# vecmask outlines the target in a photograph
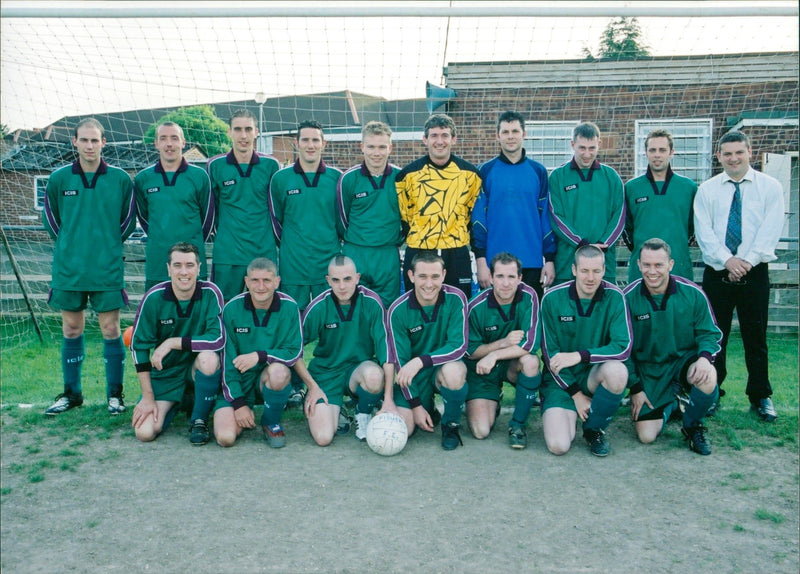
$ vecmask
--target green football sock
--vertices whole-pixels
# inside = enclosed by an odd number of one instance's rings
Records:
[[[277,391],[266,388],[262,388],[262,395],[264,399],[264,409],[261,418],[261,426],[272,426],[279,423],[282,416],[289,397],[292,392],[292,386],[289,384],[281,390]]]
[[[687,428],[691,428],[700,424],[711,406],[717,399],[719,395],[719,389],[717,385],[711,394],[705,394],[697,388],[693,386],[690,391],[689,396],[690,401],[683,415],[683,425]]]
[[[356,393],[358,400],[356,407],[356,413],[371,413],[376,404],[382,397],[384,393],[369,393],[359,385],[356,390]]]
[[[599,385],[592,398],[590,413],[586,421],[583,425],[584,429],[599,430],[604,430],[608,427],[622,400],[624,393],[614,394],[601,385]]]
[[[513,418],[512,419],[523,427],[526,423],[531,409],[536,399],[542,376],[538,375],[532,377],[527,376],[520,372],[517,379]]]
[[[121,337],[113,339],[104,339],[104,344],[103,355],[105,364],[106,382],[106,391],[107,397],[121,397],[123,386],[123,376],[125,360],[125,353]]]
[[[211,411],[214,407],[216,399],[220,386],[221,371],[217,370],[213,375],[206,375],[198,370],[195,374],[194,389],[195,387],[195,396],[194,405],[190,420],[192,421],[201,419],[207,422]]]
[[[439,390],[444,406],[444,411],[441,420],[441,424],[445,425],[452,422],[458,423],[460,419],[462,411],[468,390],[467,384],[465,384],[459,389],[453,390],[442,387]]]
[[[64,392],[69,395],[76,397],[82,395],[81,380],[81,371],[82,363],[85,357],[85,349],[84,336],[81,335],[75,338],[63,338],[62,351],[62,366],[64,386]]]

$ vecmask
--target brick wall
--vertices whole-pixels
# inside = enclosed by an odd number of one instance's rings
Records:
[[[727,129],[727,118],[744,112],[798,112],[798,85],[797,81],[711,86],[632,86],[625,88],[571,87],[507,89],[499,88],[463,89],[458,92],[458,97],[449,103],[449,112],[459,129],[459,143],[456,153],[478,164],[496,154],[495,123],[499,114],[507,109],[519,110],[529,121],[595,121],[603,134],[601,161],[614,167],[625,181],[634,175],[635,120],[651,119],[713,118],[715,142]],[[743,130],[753,136],[754,159],[766,152],[797,151],[798,127],[765,126]],[[715,160],[715,172],[720,170]]]

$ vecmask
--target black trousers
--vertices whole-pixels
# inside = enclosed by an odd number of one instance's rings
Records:
[[[472,268],[469,248],[466,246],[454,248],[437,250],[425,250],[407,247],[404,255],[403,272],[405,291],[413,290],[413,285],[409,278],[408,273],[414,256],[421,251],[435,251],[443,258],[446,272],[444,283],[462,290],[465,294],[468,301],[472,296]]]
[[[733,314],[735,309],[738,317],[748,375],[746,393],[752,403],[772,395],[772,388],[769,380],[768,366],[767,331],[770,286],[767,263],[761,263],[751,269],[741,282],[729,282],[727,270],[717,271],[706,265],[703,277],[703,288],[710,302],[719,327],[723,333],[722,349],[715,362],[719,385],[721,386],[727,374],[726,361],[726,349],[730,333]]]

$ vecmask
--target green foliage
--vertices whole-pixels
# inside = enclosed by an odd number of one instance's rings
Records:
[[[783,515],[779,513],[769,511],[765,509],[757,509],[754,514],[755,518],[761,520],[770,521],[776,524],[781,524],[785,519]]]
[[[9,133],[9,129],[6,124],[2,123],[0,123],[0,137],[4,138]]]
[[[155,142],[155,133],[157,125],[167,121],[173,122],[182,127],[187,144],[198,144],[209,157],[230,151],[231,141],[228,135],[228,124],[215,115],[213,108],[209,105],[199,105],[179,109],[165,115],[149,127],[143,138],[144,143],[151,145]]]
[[[647,45],[643,43],[642,32],[637,18],[621,17],[613,20],[607,25],[601,37],[597,58],[617,60],[631,60],[651,56]],[[592,61],[596,59],[589,47],[583,47],[583,55],[586,60]]]

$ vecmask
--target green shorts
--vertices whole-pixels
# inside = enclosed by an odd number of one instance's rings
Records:
[[[430,413],[434,406],[434,395],[436,391],[436,386],[435,382],[439,367],[423,368],[417,375],[413,381],[418,392],[417,398],[419,398],[423,407]],[[410,409],[411,407],[403,394],[400,386],[395,384],[393,390],[393,396],[395,404],[399,407]]]
[[[400,282],[401,276],[399,250],[395,245],[375,247],[368,247],[345,243],[342,249],[342,254],[352,258],[356,265],[357,272],[361,274],[360,283],[373,290],[380,296],[384,306],[388,308],[391,303],[400,296]]]
[[[680,391],[688,394],[692,386],[686,378],[690,367],[698,358],[696,353],[692,352],[685,355],[680,359],[675,361],[666,372],[664,378],[660,381],[647,381],[643,383],[644,391],[655,408],[651,409],[647,404],[643,404],[638,417],[638,421],[667,419],[676,406],[676,396]]]
[[[503,384],[507,379],[507,373],[512,361],[506,360],[498,361],[490,373],[486,375],[478,375],[475,371],[476,362],[468,359],[464,361],[467,365],[467,380],[468,390],[466,401],[477,399],[485,399],[499,402],[501,398]]]
[[[170,368],[167,372],[151,370],[151,384],[153,391],[155,400],[162,401],[181,402],[187,386],[193,387],[192,373],[193,361],[187,365],[180,365]]]
[[[266,366],[262,363],[258,363],[263,367],[260,369],[252,369],[241,375],[241,387],[248,406],[253,409],[256,403],[256,392],[258,389],[261,374]],[[215,401],[214,411],[224,407],[228,407],[233,406],[225,398],[221,389]]]
[[[48,298],[48,303],[55,308],[61,310],[71,312],[79,312],[85,310],[89,301],[91,301],[92,307],[96,312],[101,313],[117,310],[127,306],[128,304],[128,296],[125,289],[106,291],[70,291],[55,289],[51,289]]]
[[[308,368],[309,372],[325,394],[329,404],[333,405],[342,406],[344,395],[352,396],[349,387],[349,382],[353,373],[358,367],[360,363],[340,365],[333,369],[326,369],[315,367],[313,359]]]
[[[304,311],[311,301],[314,298],[324,291],[329,287],[326,283],[321,283],[310,285],[301,285],[285,283],[281,282],[279,290],[293,298],[298,305],[300,312]]]
[[[567,391],[561,388],[548,371],[543,377],[540,389],[540,395],[542,398],[542,412],[550,408],[556,407],[576,411],[574,401]],[[587,396],[591,398],[592,394],[588,389],[588,379],[594,365],[590,364],[580,364],[576,376],[580,390]]]
[[[237,295],[243,292],[245,288],[244,278],[247,272],[247,265],[227,265],[214,263],[212,267],[212,277],[211,281],[217,285],[222,293],[224,301],[228,301]]]

